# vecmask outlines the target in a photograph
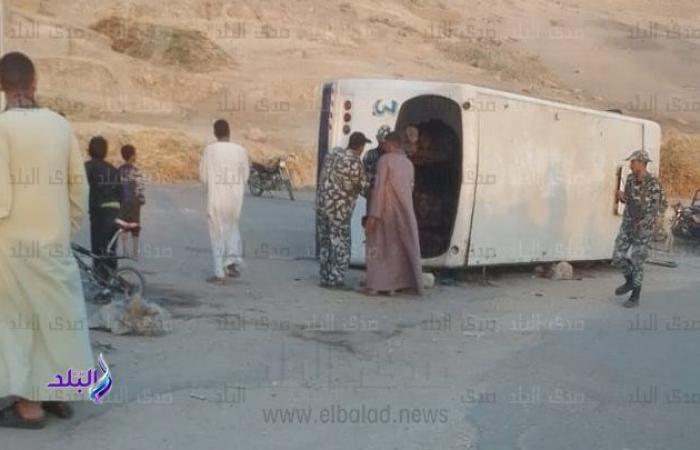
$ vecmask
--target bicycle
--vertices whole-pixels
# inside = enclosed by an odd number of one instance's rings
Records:
[[[118,221],[119,228],[107,246],[108,255],[97,255],[79,244],[71,243],[71,248],[76,259],[80,271],[84,279],[101,289],[99,296],[103,298],[109,298],[114,295],[123,295],[128,299],[136,295],[142,296],[146,285],[145,277],[135,268],[128,266],[118,267],[116,270],[104,265],[106,277],[96,271],[92,262],[99,261],[119,262],[125,260],[134,260],[132,257],[112,255],[122,234],[135,229],[139,225]]]

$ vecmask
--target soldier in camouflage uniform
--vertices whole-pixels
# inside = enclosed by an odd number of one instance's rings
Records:
[[[619,233],[615,242],[615,247],[613,255],[613,265],[621,269],[625,277],[626,282],[615,290],[615,295],[623,295],[628,292],[632,292],[629,300],[625,302],[623,306],[630,308],[638,306],[643,278],[643,266],[648,254],[657,217],[665,211],[667,205],[664,191],[658,179],[647,172],[647,164],[651,161],[647,152],[643,150],[637,150],[628,159],[632,173],[628,177],[624,192],[618,192],[617,196],[618,200],[626,204]]]
[[[377,147],[369,150],[362,156],[362,162],[369,180],[369,191],[371,192],[375,184],[377,166],[379,159],[383,153],[383,147],[386,136],[391,132],[391,128],[387,125],[382,125],[378,130],[376,135],[377,143]],[[367,195],[367,206],[366,211],[370,211],[370,201],[371,195]]]
[[[366,144],[370,142],[362,133],[356,132],[350,136],[348,149],[335,148],[326,156],[320,176],[316,207],[317,221],[320,255],[320,283],[322,287],[346,289],[344,278],[350,262],[351,238],[351,219],[357,197],[361,194],[366,196],[369,188],[369,181],[360,156]]]
[[[373,186],[376,175],[376,169],[378,161],[383,152],[383,146],[386,136],[391,132],[391,128],[387,125],[382,125],[378,130],[376,135],[377,141],[377,147],[367,151],[362,160],[364,166],[369,178],[371,187]]]

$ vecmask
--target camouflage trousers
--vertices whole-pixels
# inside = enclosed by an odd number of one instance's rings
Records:
[[[650,244],[652,236],[651,233],[643,234],[639,237],[624,228],[620,230],[615,242],[615,246],[613,254],[612,265],[619,268],[626,277],[631,276],[633,287],[641,287],[643,281],[644,271],[644,264],[649,254]]]
[[[350,218],[341,221],[333,220],[320,212],[317,217],[319,239],[320,261],[320,282],[321,286],[330,287],[339,286],[344,283],[344,279],[350,263],[351,239],[351,231]]]

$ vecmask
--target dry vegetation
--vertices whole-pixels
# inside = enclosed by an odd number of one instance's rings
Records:
[[[157,65],[163,65],[182,68],[194,72],[207,72],[213,70],[221,70],[233,65],[232,58],[204,34],[199,31],[178,28],[143,22],[138,22],[113,16],[102,20],[90,26],[91,29],[110,38],[112,51],[135,58],[149,61]]]
[[[100,134],[109,141],[110,146],[108,159],[116,165],[121,164],[119,149],[127,143],[134,145],[137,149],[138,164],[150,183],[164,183],[196,179],[198,175],[199,154],[203,145],[184,133],[175,130],[155,129],[133,129],[127,130],[111,127],[102,123]],[[82,126],[77,131],[82,148],[87,148],[88,141],[94,134],[95,127],[88,127]]]
[[[670,132],[666,138],[661,151],[660,175],[670,197],[685,199],[689,198],[696,190],[700,189],[700,135],[692,135],[674,132]]]
[[[115,158],[121,145],[129,141],[138,147],[141,166],[152,181],[165,182],[196,179],[200,151],[210,138],[212,120],[222,117],[231,121],[235,139],[248,148],[253,159],[263,161],[285,154],[294,156],[289,163],[297,186],[311,186],[315,182],[319,94],[322,81],[343,77],[389,77],[467,82],[600,109],[619,108],[629,113],[679,127],[687,134],[665,132],[660,175],[672,196],[686,196],[700,184],[699,154],[700,111],[666,114],[665,118],[628,110],[629,100],[665,90],[675,97],[695,80],[693,44],[676,39],[629,40],[629,28],[655,19],[664,24],[700,13],[697,1],[677,0],[669,8],[631,0],[514,0],[474,1],[465,9],[463,0],[387,0],[379,10],[374,1],[262,0],[185,0],[97,2],[93,0],[9,0],[11,11],[8,27],[38,32],[30,39],[6,39],[6,47],[31,53],[38,63],[40,102],[65,113],[75,125],[84,144],[91,135],[102,134],[109,138]],[[291,107],[286,113],[261,113],[255,109],[258,102],[286,101]],[[52,39],[47,35],[58,28],[74,32],[71,39]],[[621,65],[615,72],[590,68],[595,61]],[[260,37],[264,26],[285,35],[284,39]],[[655,73],[667,68],[671,71],[637,84],[639,74]]]

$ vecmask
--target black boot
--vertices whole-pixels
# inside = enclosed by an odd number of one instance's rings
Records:
[[[625,275],[625,280],[626,280],[625,284],[624,284],[620,286],[615,289],[615,295],[619,295],[617,296],[623,295],[633,290],[633,283],[632,276],[630,275]]]
[[[623,305],[626,308],[631,308],[638,307],[639,305],[639,300],[641,289],[641,285],[640,287],[636,287],[632,289],[632,294],[630,297]]]

